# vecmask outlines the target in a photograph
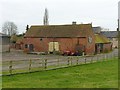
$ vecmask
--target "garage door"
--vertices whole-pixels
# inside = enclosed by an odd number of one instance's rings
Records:
[[[59,51],[59,43],[57,42],[49,42],[49,52],[58,51]]]

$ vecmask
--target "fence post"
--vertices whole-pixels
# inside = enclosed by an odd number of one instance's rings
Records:
[[[112,57],[112,52],[111,54],[111,59]]]
[[[45,59],[45,64],[44,62],[45,65],[45,69],[47,69],[47,59]]]
[[[106,60],[107,62],[108,58],[108,53],[107,55],[106,58],[107,56]]]
[[[32,60],[30,58],[29,63],[29,72],[31,72],[31,70]]]
[[[85,65],[86,63],[86,55],[84,59],[85,61]]]
[[[91,64],[92,62],[94,56],[92,56],[91,59]]]
[[[111,54],[112,58],[113,58],[113,52],[111,53],[112,55]]]
[[[77,55],[77,61],[76,65],[78,65],[78,61],[79,59]]]
[[[114,60],[116,57],[116,53],[114,53]]]
[[[101,63],[103,59],[104,61],[104,54],[103,54],[101,59]]]
[[[10,61],[9,72],[11,76],[12,74],[12,61]]]
[[[72,57],[70,58],[71,64],[72,67]]]
[[[44,59],[42,59],[42,68],[44,68]]]
[[[106,53],[104,56],[104,60],[102,61],[106,61]]]
[[[58,58],[58,67],[59,65],[59,56]]]
[[[70,61],[70,57],[68,57],[68,61],[67,65],[69,66]]]
[[[108,59],[106,60],[109,60],[109,53],[108,55]]]
[[[97,62],[99,58],[97,54]]]
[[[42,62],[41,64],[42,60],[40,59],[38,59],[39,63],[39,67],[41,70]]]

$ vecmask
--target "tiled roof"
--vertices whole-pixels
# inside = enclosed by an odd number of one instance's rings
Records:
[[[43,26],[45,25],[39,26],[31,26],[30,28],[26,33],[24,37],[87,37],[85,36],[89,33],[93,33],[92,29],[92,25],[90,24],[79,24],[75,25],[49,25]]]
[[[20,43],[23,42],[23,37],[21,36],[22,37],[17,37],[17,39],[16,43]]]
[[[101,32],[101,27],[97,26],[99,27],[93,27],[93,30],[95,34],[96,34]]]
[[[109,38],[114,38],[118,36],[118,32],[116,31],[103,31],[100,33]]]
[[[95,34],[95,43],[109,43],[111,41],[109,39],[104,36],[100,34]]]

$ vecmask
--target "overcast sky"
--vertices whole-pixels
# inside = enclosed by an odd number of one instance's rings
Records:
[[[84,23],[91,23],[92,21],[93,26],[100,26],[106,28],[107,28],[110,30],[116,30],[117,26],[118,12],[118,1],[120,0],[0,0],[0,12],[2,12],[0,16],[0,22],[1,26],[6,21],[11,21],[15,23],[17,25],[19,33],[25,32],[26,25],[43,25],[43,19],[45,8],[49,9],[48,10],[49,16],[49,24],[53,25],[54,24],[71,24],[73,20],[77,22],[77,24]],[[1,29],[0,31],[1,33]]]

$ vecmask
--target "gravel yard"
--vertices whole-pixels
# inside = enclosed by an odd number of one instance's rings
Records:
[[[47,58],[57,58],[59,56],[60,57],[64,57],[60,55],[43,55],[31,54],[27,54],[25,53],[21,50],[11,50],[10,54],[9,52],[2,53],[2,59],[3,61],[16,60],[25,60],[34,59]]]
[[[70,56],[54,55],[41,55],[31,54],[27,54],[22,51],[16,50],[12,50],[10,53],[6,53],[8,52],[2,54],[2,69],[3,71],[7,71],[10,72],[10,70],[17,70],[21,69],[23,70],[27,69],[28,73],[31,69],[31,68],[35,68],[35,67],[40,69],[41,67],[45,69],[46,69],[47,66],[47,69],[52,68],[53,68],[54,65],[54,68],[59,67],[65,66],[69,66],[81,64],[84,63],[82,64],[97,62],[97,61],[101,61],[105,60],[118,56],[118,50],[116,49],[114,50],[112,52],[104,54],[101,54],[89,56]]]
[[[3,53],[2,54],[2,59],[3,61],[16,60],[23,60],[36,59],[45,58],[52,59],[55,58],[53,59],[58,58],[64,58],[62,59],[66,58],[66,56],[58,55],[41,55],[31,54],[27,54],[25,53],[21,50],[11,50],[10,54],[9,52]],[[116,54],[117,56],[118,52],[118,49],[115,49],[115,51],[114,49],[112,53],[108,53],[109,56],[112,56],[109,54]],[[104,54],[100,54],[97,56],[100,56],[100,58],[104,56]],[[89,58],[89,57],[88,56],[88,58]]]

